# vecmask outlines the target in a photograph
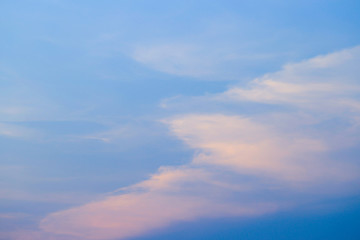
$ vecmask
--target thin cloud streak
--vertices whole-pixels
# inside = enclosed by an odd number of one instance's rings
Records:
[[[86,239],[107,239],[124,238],[141,235],[152,230],[162,228],[168,226],[173,222],[194,220],[200,217],[243,216],[256,215],[274,211],[276,207],[273,203],[254,202],[250,202],[240,205],[231,200],[230,198],[226,200],[222,197],[215,197],[219,191],[223,191],[223,186],[214,185],[212,181],[208,181],[210,176],[205,176],[210,174],[203,169],[199,170],[193,169],[187,167],[170,169],[162,169],[159,174],[154,175],[151,179],[127,189],[128,193],[109,197],[101,201],[87,204],[83,206],[56,213],[50,215],[42,221],[40,226],[43,231],[59,234],[66,234],[79,237]]]
[[[360,61],[360,46],[311,59],[303,62],[285,65],[281,71],[274,73],[267,74],[250,82],[249,88],[235,87],[231,88],[224,93],[217,96],[217,100],[242,101],[250,101],[270,104],[291,105],[297,107],[316,110],[321,112],[330,111],[337,115],[341,109],[352,111],[358,110],[359,99],[355,96],[360,92],[360,87],[358,83],[358,68]]]

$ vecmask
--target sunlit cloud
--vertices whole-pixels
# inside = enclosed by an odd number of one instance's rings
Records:
[[[316,57],[306,61],[285,65],[282,70],[274,73],[267,74],[252,81],[247,88],[239,87],[234,87],[219,96],[220,99],[230,99],[233,101],[250,101],[271,104],[293,105],[300,108],[312,109],[317,111],[326,112],[332,112],[336,114],[343,110],[354,111],[358,110],[359,99],[358,96],[360,89],[358,82],[358,66],[360,62],[360,46],[349,49],[322,56]]]
[[[195,149],[201,149],[201,152],[196,155],[192,162],[202,164],[213,164],[219,166],[225,166],[240,173],[264,176],[268,176],[275,179],[280,179],[290,181],[310,181],[314,178],[319,178],[324,179],[326,174],[330,174],[327,178],[332,179],[341,172],[338,168],[330,170],[334,166],[327,166],[328,160],[321,160],[321,154],[328,150],[326,143],[320,140],[307,137],[301,134],[292,133],[288,134],[273,130],[271,125],[269,126],[258,124],[248,119],[244,119],[237,117],[218,115],[198,116],[190,116],[172,121],[172,128],[175,134]],[[348,177],[351,169],[344,168],[342,174],[344,178]],[[327,171],[334,171],[332,174]]]
[[[360,48],[356,47],[294,64],[286,65],[281,71],[268,74],[253,81],[249,88],[233,87],[223,93],[206,98],[222,102],[257,102],[267,104],[291,106],[271,113],[242,115],[232,114],[201,114],[193,113],[170,117],[163,121],[174,135],[195,151],[194,157],[188,164],[172,167],[162,167],[149,179],[125,188],[118,189],[102,200],[50,214],[41,221],[40,227],[42,231],[54,234],[62,234],[83,239],[119,239],[141,235],[150,231],[163,228],[173,223],[211,217],[260,215],[299,204],[301,200],[293,196],[307,196],[314,195],[318,198],[354,193],[360,180],[358,159],[346,158],[339,159],[332,156],[333,152],[359,144],[359,125],[358,96],[360,87],[356,82],[359,75]],[[335,130],[326,126],[333,118],[341,122]],[[265,200],[261,197],[265,192],[268,196]]]
[[[161,169],[159,173],[155,175],[150,179],[134,186],[124,189],[127,193],[109,197],[101,201],[90,203],[83,206],[52,214],[42,220],[40,227],[43,231],[59,234],[66,234],[79,237],[86,239],[107,239],[124,238],[141,235],[152,230],[162,228],[168,226],[172,223],[180,221],[190,221],[202,217],[239,216],[249,216],[262,214],[266,212],[271,212],[276,209],[276,205],[272,203],[255,201],[249,202],[243,201],[243,204],[237,203],[228,197],[226,198],[218,193],[230,192],[223,190],[225,185],[213,181],[205,169],[192,169],[188,166],[171,169]]]

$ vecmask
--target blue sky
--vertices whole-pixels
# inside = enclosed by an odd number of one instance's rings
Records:
[[[359,215],[360,151],[360,98],[359,69],[360,59],[359,2],[355,1],[293,1],[271,0],[241,1],[116,1],[16,0],[0,2],[0,208],[0,239],[17,240],[159,239],[358,239],[360,234],[356,226]]]

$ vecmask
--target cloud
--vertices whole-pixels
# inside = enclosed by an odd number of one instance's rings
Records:
[[[41,89],[36,82],[22,76],[11,68],[8,68],[1,63],[0,64],[0,71],[1,89],[2,91],[0,97],[0,117],[1,121],[12,122],[37,121],[52,119],[56,118],[60,119],[63,118],[63,114],[59,112],[61,106],[48,97],[48,93],[39,89]]]
[[[35,202],[42,203],[50,203],[73,204],[81,204],[85,202],[90,198],[94,198],[95,196],[91,194],[86,194],[74,192],[60,193],[44,193],[44,194],[36,192],[27,191],[23,191],[7,187],[1,186],[2,188],[0,191],[0,200],[21,201]]]
[[[82,139],[93,140],[101,141],[107,143],[113,142],[118,139],[121,138],[129,138],[131,137],[131,133],[129,133],[129,128],[126,126],[122,126],[118,127],[114,127],[109,130],[98,132],[94,134],[83,135],[76,138]]]
[[[156,70],[167,73],[171,74],[189,76],[193,76],[197,77],[211,74],[213,72],[212,68],[213,68],[215,64],[214,60],[214,56],[209,56],[209,53],[205,51],[206,50],[198,46],[186,44],[163,44],[165,45],[144,46],[140,46],[136,47],[132,55],[133,59]]]
[[[31,139],[35,137],[37,137],[41,135],[39,132],[33,129],[17,125],[18,124],[1,123],[0,121],[0,136],[3,136],[12,138]]]
[[[274,73],[267,74],[254,80],[250,83],[248,88],[237,87],[233,87],[218,96],[220,100],[241,101],[250,101],[271,104],[276,104],[291,105],[302,108],[311,109],[318,111],[327,112],[331,111],[335,114],[339,114],[339,110],[359,111],[359,103],[358,95],[360,91],[360,86],[358,83],[358,66],[360,62],[360,47],[352,48],[322,56],[316,57],[306,61],[285,65],[282,70]]]
[[[220,44],[212,41],[210,36],[205,38],[200,42],[195,42],[187,43],[186,41],[180,42],[161,43],[155,44],[146,44],[135,46],[129,57],[151,69],[161,72],[179,76],[184,76],[207,80],[230,80],[239,79],[239,75],[249,74],[252,68],[260,62],[265,62],[271,59],[278,59],[279,55],[268,53],[249,53],[243,49],[237,49],[233,46],[224,47],[229,43]]]
[[[324,179],[325,177],[338,180],[350,177],[352,172],[356,176],[352,169],[342,166],[342,172],[337,164],[333,170],[333,166],[328,166],[329,160],[321,159],[323,154],[329,150],[327,144],[320,139],[311,138],[300,134],[296,132],[284,133],[273,129],[274,126],[257,123],[253,120],[236,116],[214,115],[190,115],[182,118],[178,118],[170,122],[171,129],[174,133],[191,147],[200,151],[193,160],[193,163],[200,164],[210,164],[218,166],[223,166],[243,174],[257,175],[262,177],[266,176],[271,178],[289,182],[296,181],[307,181],[312,182],[316,178]]]
[[[215,197],[217,192],[216,187],[221,189],[223,186],[213,184],[210,180],[209,172],[207,172],[203,169],[194,169],[186,167],[160,169],[160,172],[148,180],[123,190],[129,191],[128,193],[124,193],[117,196],[111,196],[101,201],[90,203],[83,206],[51,214],[42,220],[40,227],[43,231],[59,234],[65,234],[85,239],[107,239],[124,238],[141,235],[154,229],[165,227],[174,222],[195,220],[200,217],[239,216],[257,215],[274,210],[275,206],[271,203],[255,202],[240,204],[236,204],[229,199],[226,201],[221,197]],[[212,187],[205,187],[210,184]]]
[[[28,214],[22,213],[0,213],[0,220],[1,218],[6,219],[12,219],[25,218],[29,216]]]
[[[259,215],[290,207],[311,200],[357,193],[360,179],[359,162],[355,154],[339,157],[339,151],[359,147],[360,119],[358,108],[359,88],[358,80],[359,72],[360,46],[350,49],[315,58],[298,63],[286,65],[281,71],[268,74],[251,82],[249,87],[232,87],[224,93],[204,97],[210,101],[245,104],[249,102],[283,107],[260,114],[206,114],[192,113],[174,116],[163,121],[169,128],[173,135],[180,139],[195,151],[193,159],[187,164],[175,167],[163,167],[149,179],[129,187],[118,189],[102,200],[50,214],[42,220],[40,226],[41,230],[50,234],[62,234],[83,239],[119,239],[141,235],[150,231],[163,228],[175,222],[222,216],[243,216]]]
[[[44,232],[39,231],[27,230],[18,230],[16,231],[0,231],[0,236],[4,238],[2,239],[7,239],[26,240],[83,240],[73,236],[67,236],[59,235],[55,236]]]

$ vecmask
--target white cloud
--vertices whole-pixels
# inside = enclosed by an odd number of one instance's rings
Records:
[[[194,45],[180,44],[167,44],[165,45],[145,46],[137,47],[133,52],[132,56],[135,60],[148,66],[156,70],[167,73],[172,74],[178,75],[193,76],[197,77],[211,74],[213,72],[213,68],[215,64],[214,60],[214,56],[209,56],[209,54],[206,50]]]
[[[321,159],[323,154],[329,150],[325,142],[321,139],[317,139],[305,136],[294,131],[290,133],[279,132],[274,129],[274,122],[267,125],[257,123],[253,120],[235,116],[215,115],[190,115],[182,118],[178,118],[170,122],[171,128],[174,133],[185,142],[195,149],[199,149],[200,153],[194,158],[193,162],[199,164],[210,164],[218,166],[223,166],[243,174],[257,175],[261,177],[268,177],[292,183],[294,181],[301,181],[312,182],[316,179],[334,179],[339,180],[358,176],[350,167],[342,166],[328,166],[329,161]]]
[[[279,57],[275,54],[263,53],[255,53],[249,54],[245,49],[237,49],[233,46],[219,45],[219,43],[212,42],[211,37],[205,37],[201,42],[197,42],[191,41],[189,44],[187,41],[152,44],[146,44],[135,46],[130,56],[136,61],[154,70],[175,75],[193,77],[206,80],[230,80],[239,79],[239,75],[248,74],[253,70],[249,70],[261,62],[265,62],[271,59],[275,59]]]
[[[318,57],[298,63],[285,65],[282,70],[275,73],[267,74],[253,81],[249,84],[249,88],[235,87],[231,88],[224,93],[217,96],[217,99],[235,101],[249,101],[273,104],[295,105],[297,107],[322,111],[333,112],[337,114],[343,109],[353,111],[358,111],[358,106],[360,102],[356,97],[360,91],[359,79],[360,47],[355,47],[323,56]]]

